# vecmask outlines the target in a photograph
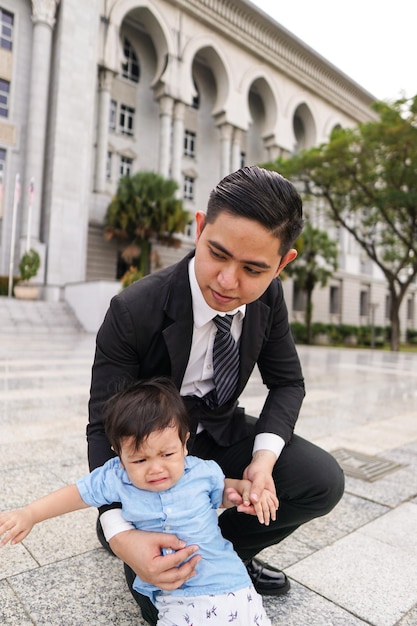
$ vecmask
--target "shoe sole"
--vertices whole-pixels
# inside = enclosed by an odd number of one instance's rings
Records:
[[[256,585],[256,583],[254,586],[256,590],[260,595],[265,596],[278,596],[286,594],[289,590],[291,586],[289,579],[286,584],[282,586],[274,588],[273,587],[266,589],[259,589]]]

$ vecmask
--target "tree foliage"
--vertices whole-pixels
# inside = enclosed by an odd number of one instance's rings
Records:
[[[399,310],[402,301],[410,285],[417,277],[417,96],[411,99],[401,99],[392,104],[377,102],[372,106],[379,116],[377,121],[360,124],[354,128],[334,130],[328,143],[301,153],[285,160],[281,159],[269,166],[290,178],[303,182],[306,196],[323,199],[331,217],[348,231],[385,276],[391,299],[391,350],[398,350],[400,333]]]
[[[328,278],[332,276],[337,267],[337,259],[338,255],[337,244],[330,238],[326,232],[313,227],[311,223],[307,222],[302,233],[296,242],[295,246],[299,255],[296,263],[292,263],[286,266],[286,273],[293,277],[295,284],[306,294],[305,317],[308,344],[312,344],[312,317],[313,309],[312,298],[314,289],[318,283],[323,287],[327,284]]]
[[[174,180],[165,178],[155,172],[143,171],[131,176],[127,175],[120,179],[116,193],[108,207],[105,219],[105,231],[107,239],[115,238],[126,243],[124,250],[126,259],[130,263],[135,256],[140,256],[139,268],[143,276],[149,272],[150,266],[151,238],[155,238],[169,245],[175,245],[179,243],[173,234],[183,232],[189,220],[189,214],[183,209],[182,202],[176,195],[178,185]]]

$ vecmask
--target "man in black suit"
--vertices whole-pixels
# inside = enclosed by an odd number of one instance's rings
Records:
[[[255,166],[243,168],[225,177],[210,194],[206,213],[196,213],[196,250],[177,264],[145,277],[114,298],[98,333],[92,376],[89,423],[87,429],[90,470],[114,456],[103,429],[102,405],[122,382],[162,375],[171,376],[183,397],[189,412],[191,435],[189,449],[191,454],[218,462],[227,477],[248,478],[252,483],[250,498],[254,503],[264,488],[276,491],[279,501],[277,520],[266,526],[235,508],[222,513],[219,522],[223,535],[231,541],[245,564],[258,592],[265,595],[278,595],[289,590],[289,581],[283,572],[267,566],[254,557],[264,548],[280,542],[302,524],[331,510],[343,495],[343,474],[332,456],[293,433],[304,395],[303,375],[290,330],[279,274],[297,255],[292,246],[302,229],[302,202],[294,186],[279,174]],[[200,558],[196,546],[184,546],[180,539],[168,533],[146,533],[132,529],[115,506],[100,510],[100,521],[112,550],[124,561],[128,583],[132,582],[135,571],[142,579],[167,590],[176,589],[193,574]],[[218,403],[214,369],[213,348],[217,331],[214,317],[232,314],[231,334],[239,349],[238,380],[230,383],[229,397]],[[237,402],[256,364],[268,393],[258,420],[249,416]],[[149,600],[135,594],[144,618],[151,624],[156,624],[156,610]],[[165,548],[174,552],[161,557]]]

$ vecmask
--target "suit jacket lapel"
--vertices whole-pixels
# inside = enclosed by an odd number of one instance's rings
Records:
[[[251,374],[260,354],[265,336],[265,331],[269,314],[269,306],[259,300],[247,305],[242,331],[240,343],[240,373],[238,387],[239,394],[243,391],[248,379]]]
[[[188,264],[190,259],[194,253],[190,253],[183,260],[179,262],[172,275],[169,293],[164,309],[167,316],[172,322],[163,331],[163,336],[167,347],[171,362],[172,368],[172,376],[178,388],[180,388],[188,362],[191,348],[193,329],[193,319],[191,293],[188,272]]]

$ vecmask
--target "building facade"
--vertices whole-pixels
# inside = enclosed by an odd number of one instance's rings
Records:
[[[12,264],[15,275],[20,255],[27,245],[37,248],[43,261],[38,279],[43,285],[43,298],[53,300],[63,299],[67,284],[117,280],[118,246],[103,239],[103,222],[107,207],[121,175],[148,169],[177,180],[185,207],[191,214],[204,209],[209,192],[220,178],[241,166],[264,162],[326,141],[335,126],[347,127],[374,118],[370,108],[373,96],[246,0],[11,0],[0,0],[0,166],[3,190],[0,213],[0,275],[7,275]],[[325,289],[315,293],[315,319],[354,324],[368,323],[371,311],[377,324],[386,325],[386,287],[383,279],[345,234],[334,231],[340,247],[340,270]],[[415,327],[414,293],[404,304],[402,327]],[[291,280],[284,285],[292,319],[300,316]],[[193,223],[183,238],[183,250],[193,245]],[[159,254],[165,264],[176,259],[162,249]],[[20,202],[16,188],[21,183]]]

